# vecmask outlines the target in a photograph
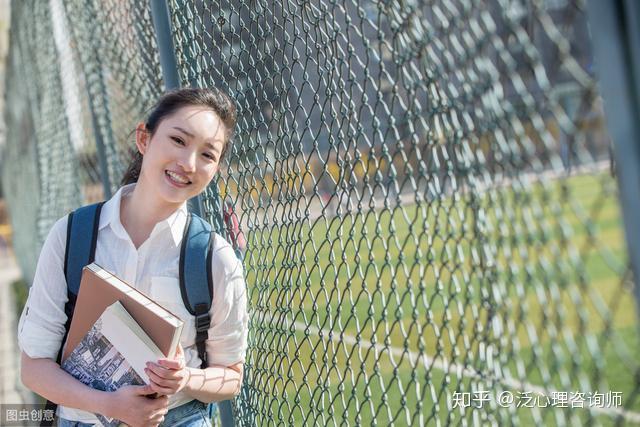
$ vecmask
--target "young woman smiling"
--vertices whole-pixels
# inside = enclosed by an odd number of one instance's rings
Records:
[[[22,382],[36,393],[58,404],[58,426],[84,426],[97,424],[96,412],[133,426],[165,425],[196,426],[210,425],[206,407],[208,403],[228,399],[238,394],[241,386],[247,335],[246,291],[242,265],[235,255],[232,247],[221,237],[214,234],[211,261],[213,296],[206,348],[208,367],[203,369],[195,345],[195,319],[184,306],[180,293],[179,278],[180,245],[187,220],[187,201],[204,190],[218,171],[220,163],[228,151],[236,120],[236,110],[233,101],[219,89],[179,89],[162,95],[146,121],[136,127],[136,153],[117,193],[103,205],[100,217],[95,259],[97,263],[132,285],[183,319],[185,324],[177,357],[148,362],[146,370],[152,382],[146,386],[125,386],[112,393],[90,388],[66,373],[55,361],[65,333],[67,289],[63,267],[66,246],[67,216],[59,219],[52,228],[43,246],[28,300],[19,323],[19,344],[22,351]],[[146,395],[157,393],[160,397],[151,400]]]

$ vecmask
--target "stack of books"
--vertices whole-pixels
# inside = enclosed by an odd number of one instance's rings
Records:
[[[114,391],[125,385],[143,385],[149,383],[149,378],[144,371],[146,362],[166,357],[170,358],[175,356],[183,326],[182,320],[131,286],[94,263],[83,268],[81,284],[68,337],[63,351],[61,367],[83,383],[95,389],[106,391]],[[96,414],[102,424],[109,427],[119,426],[119,421]]]

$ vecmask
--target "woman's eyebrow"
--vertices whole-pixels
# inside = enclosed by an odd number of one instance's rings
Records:
[[[208,143],[204,143],[206,144],[204,145],[212,150],[217,153],[220,153],[220,149],[216,147],[210,143],[206,142]]]
[[[173,128],[182,132],[188,136],[192,138],[195,136],[191,133],[180,127],[176,126],[173,127]]]

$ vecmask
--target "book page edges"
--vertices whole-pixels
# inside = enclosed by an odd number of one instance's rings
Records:
[[[176,329],[176,332],[172,340],[171,344],[171,348],[174,349],[173,354],[170,354],[166,356],[169,358],[174,358],[176,355],[177,347],[180,341],[180,337],[181,337],[184,324],[185,323],[181,323]]]

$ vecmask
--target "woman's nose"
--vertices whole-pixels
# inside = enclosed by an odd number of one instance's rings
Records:
[[[194,152],[192,152],[191,151],[186,153],[180,158],[178,162],[181,167],[186,171],[184,172],[193,172],[195,171],[196,163],[196,158],[197,154],[194,150]]]

